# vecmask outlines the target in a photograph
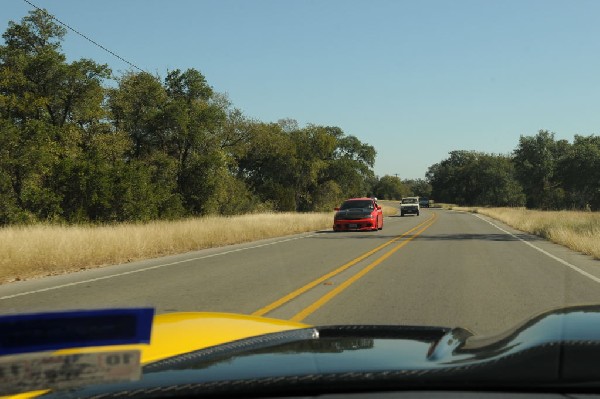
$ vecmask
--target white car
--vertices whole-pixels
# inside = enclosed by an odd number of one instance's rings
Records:
[[[418,217],[420,213],[419,197],[406,197],[402,199],[400,205],[400,213],[402,217],[406,214],[416,214]]]

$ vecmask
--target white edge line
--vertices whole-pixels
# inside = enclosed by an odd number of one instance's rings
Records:
[[[498,229],[524,243],[532,248],[553,259],[562,264],[583,275],[600,284],[600,278],[597,277],[585,271],[562,259],[544,250],[525,240],[521,238],[498,226],[492,222],[484,218],[477,214],[473,214],[473,215],[497,228]]]
[[[315,233],[303,236],[291,238],[278,241],[253,246],[244,248],[240,248],[208,255],[183,260],[169,263],[156,265],[148,267],[120,273],[84,280],[31,291],[22,292],[17,294],[9,295],[0,297],[0,300],[4,300],[54,290],[78,285],[93,282],[109,279],[117,277],[139,273],[161,268],[190,262],[210,258],[247,250],[259,248],[291,241],[311,237],[316,235]]]

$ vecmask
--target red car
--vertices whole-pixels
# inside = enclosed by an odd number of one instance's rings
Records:
[[[374,231],[383,229],[383,214],[381,206],[377,205],[376,199],[370,198],[353,198],[345,201],[339,208],[335,208],[336,212],[334,218],[333,231],[360,230],[370,230]]]

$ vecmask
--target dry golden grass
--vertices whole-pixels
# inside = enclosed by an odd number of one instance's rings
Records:
[[[0,283],[34,277],[58,274],[111,264],[115,264],[201,249],[328,228],[332,225],[332,213],[269,213],[227,217],[211,217],[174,221],[160,221],[143,224],[125,224],[110,226],[59,226],[43,225],[20,227],[0,228]]]
[[[439,208],[443,209],[450,210],[457,207],[457,205],[453,204],[439,203],[435,203],[430,207],[435,208]]]
[[[568,211],[543,211],[529,210],[522,208],[462,208],[457,207],[453,209],[480,213],[501,221],[519,230],[540,236],[574,250],[591,256],[600,260],[600,213],[596,212]]]
[[[384,217],[387,216],[393,216],[399,213],[399,208],[398,201],[379,200],[378,204],[382,206],[382,209]]]

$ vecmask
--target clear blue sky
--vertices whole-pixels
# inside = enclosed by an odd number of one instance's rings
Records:
[[[445,158],[449,151],[460,149],[509,154],[516,146],[520,135],[534,135],[540,128],[556,132],[556,137],[572,140],[574,134],[597,134],[600,130],[600,1],[508,0],[371,1],[329,0],[182,0],[162,1],[140,0],[30,0],[68,24],[143,69],[164,77],[168,70],[194,68],[201,71],[216,91],[227,93],[234,104],[248,116],[267,122],[285,118],[295,119],[302,125],[309,123],[336,126],[377,148],[376,175],[397,174],[403,178],[422,178],[429,166]],[[71,32],[66,37],[63,48],[69,59],[90,58],[109,65],[117,75],[129,66]],[[9,20],[19,21],[32,8],[22,0],[0,0],[0,30],[4,32]]]

